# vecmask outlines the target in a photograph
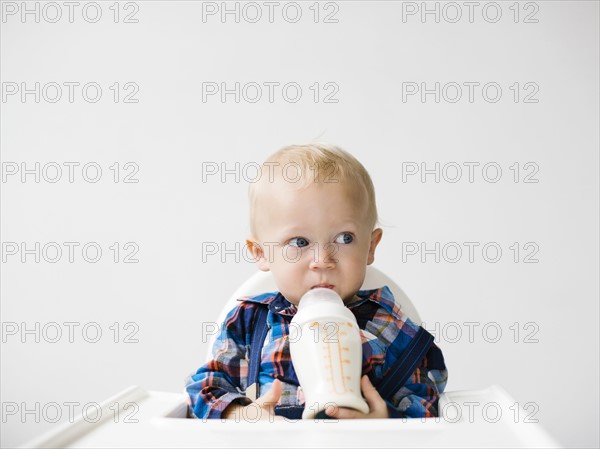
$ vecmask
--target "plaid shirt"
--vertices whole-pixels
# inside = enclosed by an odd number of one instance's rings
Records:
[[[240,298],[241,303],[228,313],[212,349],[212,360],[199,368],[196,373],[186,380],[186,388],[191,416],[200,419],[220,418],[226,407],[232,403],[247,405],[252,402],[244,393],[248,385],[249,352],[254,312],[260,303],[268,305],[267,323],[269,328],[262,352],[259,379],[261,397],[269,390],[275,378],[281,379],[283,389],[279,405],[286,406],[304,405],[304,397],[292,363],[289,348],[289,325],[298,308],[289,302],[278,291],[259,295]],[[389,288],[384,286],[374,290],[359,290],[356,294],[361,300],[347,305],[356,317],[361,334],[363,358],[362,375],[367,374],[374,386],[384,377],[420,327],[400,311]],[[390,418],[438,417],[438,396],[444,391],[447,380],[447,371],[441,350],[433,343],[426,355],[403,386],[386,402]]]

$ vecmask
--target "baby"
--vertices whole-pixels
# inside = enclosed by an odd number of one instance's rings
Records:
[[[368,172],[356,158],[340,148],[322,144],[283,147],[265,161],[260,179],[249,186],[250,216],[250,234],[246,243],[260,270],[271,272],[278,291],[241,298],[241,303],[229,312],[212,349],[213,359],[201,367],[186,382],[191,417],[200,418],[240,418],[249,404],[260,412],[260,419],[296,419],[301,417],[305,400],[290,357],[289,344],[290,322],[303,295],[314,287],[332,288],[356,317],[360,331],[363,355],[361,389],[369,408],[367,414],[333,405],[326,409],[326,418],[393,418],[438,416],[438,400],[446,385],[447,371],[442,354],[430,334],[403,314],[387,286],[369,290],[360,290],[365,279],[366,267],[373,263],[376,249],[382,237],[382,229],[375,227],[378,222],[374,188]]]

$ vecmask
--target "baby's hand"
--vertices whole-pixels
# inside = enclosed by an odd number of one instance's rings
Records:
[[[369,413],[365,414],[352,409],[334,406],[329,406],[324,412],[333,419],[366,419],[389,418],[386,404],[370,381],[367,375],[361,377],[361,389],[369,407]]]
[[[247,418],[253,422],[257,419],[274,421],[275,420],[284,420],[284,417],[275,415],[275,406],[279,400],[282,393],[282,389],[281,382],[277,379],[275,379],[271,388],[266,394],[260,397],[251,404],[247,406],[243,406],[236,404],[229,406],[222,415],[222,418],[227,419],[234,419],[237,421],[241,421]],[[252,410],[243,410],[248,407],[254,408]]]
[[[282,420],[285,419],[281,416],[275,416],[275,406],[278,402],[281,396],[282,392],[282,387],[280,379],[275,379],[270,390],[264,395],[259,398],[253,403],[259,406],[261,413],[260,419],[263,420],[269,419],[270,421],[277,420]]]

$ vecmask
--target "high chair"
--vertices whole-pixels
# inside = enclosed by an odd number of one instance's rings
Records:
[[[278,447],[475,447],[561,447],[531,415],[531,410],[526,410],[497,384],[480,390],[446,391],[440,396],[438,410],[440,417],[434,418],[359,420],[291,420],[263,421],[249,415],[240,420],[209,420],[187,419],[187,395],[180,393],[149,391],[137,386],[130,387],[100,404],[102,418],[94,422],[81,415],[73,423],[65,423],[22,446],[39,448],[54,447],[163,447]],[[368,266],[362,289],[372,289],[388,285],[402,311],[415,323],[422,324],[421,318],[410,299],[394,281],[375,267]],[[256,272],[238,288],[224,305],[217,320],[219,326],[241,297],[278,290],[269,272]],[[208,348],[207,361],[211,356],[211,347],[217,335],[212,335]]]

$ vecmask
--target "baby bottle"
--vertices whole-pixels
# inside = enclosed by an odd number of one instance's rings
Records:
[[[342,299],[334,290],[326,288],[315,288],[308,291],[300,300],[297,311],[290,324],[290,353],[297,376],[305,397],[305,406],[302,419],[311,419],[331,405],[350,408],[366,413],[370,412],[368,405],[361,395],[360,381],[362,370],[362,344],[356,319],[352,313],[344,304]]]

